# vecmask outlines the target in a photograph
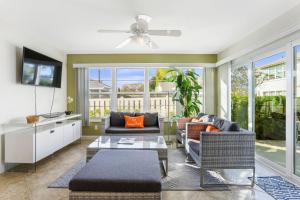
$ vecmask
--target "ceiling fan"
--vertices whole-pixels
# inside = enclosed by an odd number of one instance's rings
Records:
[[[154,49],[158,49],[158,45],[150,38],[151,35],[156,36],[166,36],[177,37],[181,36],[181,30],[154,30],[148,29],[148,25],[152,18],[146,15],[137,15],[135,18],[136,22],[134,23],[130,26],[130,30],[112,30],[102,29],[98,30],[98,32],[103,33],[124,33],[133,34],[130,36],[125,40],[116,46],[116,48],[121,48],[125,46],[130,43],[134,43]]]

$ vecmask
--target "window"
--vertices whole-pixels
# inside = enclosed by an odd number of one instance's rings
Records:
[[[89,113],[90,119],[93,119],[102,117],[109,114],[110,112],[112,85],[112,71],[113,70],[104,68],[102,69],[90,69],[89,72]]]
[[[282,166],[285,167],[286,151],[285,137],[286,133],[286,93],[285,62],[286,52],[282,52],[254,62],[255,70],[255,116],[256,148],[257,154]],[[260,72],[266,69],[270,70],[267,78],[264,73]]]
[[[239,122],[241,127],[245,129],[248,129],[248,66],[246,65],[240,65],[232,67],[231,78],[231,120],[237,122]]]
[[[167,81],[166,76],[169,68],[143,68],[139,67],[133,68],[115,67],[117,68],[107,68],[89,69],[89,115],[90,119],[98,120],[100,118],[109,114],[111,110],[126,112],[158,112],[161,117],[169,118],[179,114],[178,112],[177,103],[173,99],[173,95],[175,91],[175,83],[169,82]],[[185,68],[185,70],[192,70],[199,75],[199,83],[203,86],[203,69],[199,67],[200,68]],[[201,103],[203,101],[203,88],[200,92]]]
[[[285,68],[284,67],[286,66],[278,66],[276,69],[276,79],[285,78]]]
[[[168,68],[152,68],[154,69],[149,69],[149,78],[150,104],[150,112],[158,112],[163,117],[168,117],[168,118],[176,115],[176,102],[172,100],[172,95],[174,94],[175,88],[175,83],[169,82],[167,82],[166,77],[167,71],[168,73]]]
[[[144,110],[143,108],[145,85],[145,69],[143,68],[118,68],[117,71],[116,75],[117,95],[117,110],[120,111],[137,112],[141,112]]]
[[[200,109],[202,113],[204,109],[203,105],[204,93],[203,94],[204,88],[203,73],[203,69],[201,68],[192,68],[192,69],[198,76],[198,81],[202,87],[202,89],[201,89],[199,94],[199,98],[202,104],[201,109]]]

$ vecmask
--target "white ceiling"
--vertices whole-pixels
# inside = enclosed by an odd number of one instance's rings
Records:
[[[282,14],[290,9],[300,2],[299,0],[180,0],[0,0],[0,28],[2,23],[12,26],[21,32],[39,39],[50,45],[55,47],[68,53],[218,53]],[[146,14],[152,17],[150,28],[155,29],[182,29],[182,36],[178,38],[152,36],[153,40],[157,42],[160,47],[159,49],[153,50],[132,45],[119,49],[114,48],[117,44],[127,38],[128,34],[103,34],[97,33],[97,29],[128,29],[130,24],[134,23],[134,16],[138,14]]]

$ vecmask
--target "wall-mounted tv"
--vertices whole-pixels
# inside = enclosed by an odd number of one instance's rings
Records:
[[[62,63],[62,62],[56,60],[44,55],[32,50],[25,47],[23,49],[22,76],[21,81],[22,84],[41,86],[52,87],[60,88],[61,86]]]

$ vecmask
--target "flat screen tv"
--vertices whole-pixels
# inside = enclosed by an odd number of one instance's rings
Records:
[[[61,86],[62,63],[62,62],[59,61],[24,47],[23,50],[22,74],[21,83],[23,84],[39,86],[53,87],[60,88]]]

